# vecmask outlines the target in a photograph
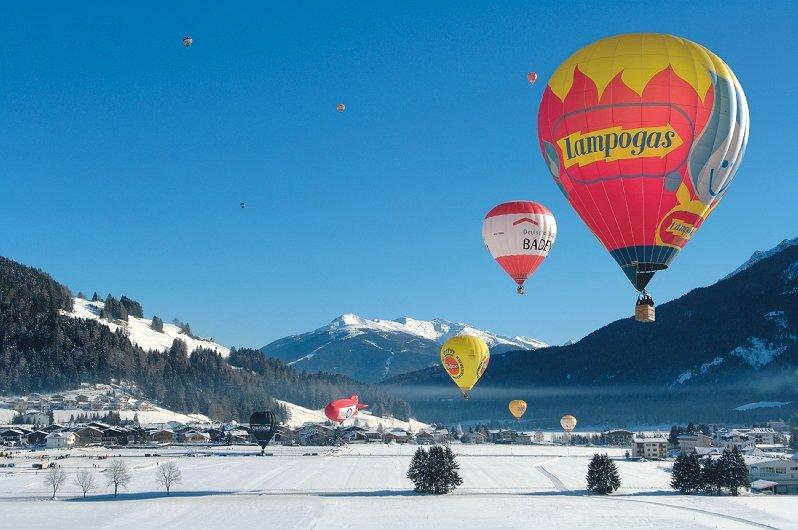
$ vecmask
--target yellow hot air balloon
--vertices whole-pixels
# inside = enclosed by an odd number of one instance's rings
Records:
[[[569,434],[577,425],[577,421],[575,417],[571,415],[566,415],[561,418],[560,423],[564,431]]]
[[[521,400],[514,400],[509,403],[508,407],[512,415],[518,420],[523,416],[527,409],[527,405],[525,401]]]
[[[475,385],[484,372],[488,365],[490,357],[489,348],[483,340],[477,337],[466,335],[460,335],[451,338],[444,343],[440,351],[442,365],[451,378],[460,389],[467,400],[470,391]]]

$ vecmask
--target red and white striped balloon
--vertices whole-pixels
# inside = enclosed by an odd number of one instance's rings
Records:
[[[556,237],[556,221],[550,210],[541,204],[530,201],[517,200],[500,204],[489,211],[484,220],[482,230],[484,243],[496,261],[519,286],[519,293],[523,293],[522,285],[534,272],[550,252]]]

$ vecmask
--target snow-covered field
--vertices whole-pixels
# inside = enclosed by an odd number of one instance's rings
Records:
[[[79,467],[95,472],[102,487],[83,502],[70,477],[56,501],[49,501],[43,472],[30,469],[37,453],[18,453],[15,470],[0,469],[0,527],[7,528],[241,528],[318,529],[329,528],[547,528],[607,527],[620,528],[798,528],[798,504],[794,496],[743,495],[739,497],[689,496],[676,495],[669,487],[668,463],[622,461],[623,449],[609,449],[609,455],[616,457],[623,485],[619,493],[606,497],[585,494],[584,478],[592,448],[545,446],[452,446],[458,456],[464,484],[452,494],[440,497],[415,495],[405,474],[415,447],[395,445],[361,445],[341,448],[269,447],[274,456],[255,457],[255,448],[241,447],[208,450],[194,449],[193,458],[186,455],[187,449],[158,450],[159,457],[144,457],[143,450],[114,450],[132,467],[132,482],[116,501],[110,496],[101,471],[111,461],[95,459],[109,451],[102,448],[43,452],[52,455],[69,453],[71,457],[58,461],[70,475]],[[183,481],[167,499],[154,479],[156,466],[173,458],[182,470]]]

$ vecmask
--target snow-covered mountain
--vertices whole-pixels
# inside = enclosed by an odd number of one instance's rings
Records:
[[[781,252],[786,249],[793,246],[798,246],[798,238],[794,238],[792,239],[785,239],[778,246],[766,251],[755,251],[749,259],[731,273],[723,278],[726,279],[738,274],[748,269],[761,261]]]
[[[130,341],[145,350],[167,351],[172,345],[175,337],[186,343],[187,348],[190,353],[200,347],[216,351],[225,358],[229,355],[230,349],[209,340],[194,338],[181,332],[180,328],[172,324],[163,323],[163,332],[158,332],[151,328],[151,320],[129,316],[127,324],[117,323],[101,318],[100,314],[105,304],[101,301],[94,302],[80,298],[74,298],[74,309],[70,312],[61,310],[61,314],[69,317],[96,320],[114,331],[123,326]]]
[[[344,374],[365,382],[375,382],[392,376],[426,367],[438,362],[440,345],[453,336],[467,334],[482,338],[490,346],[492,354],[498,354],[513,350],[532,350],[546,346],[543,342],[527,337],[505,337],[461,323],[455,323],[440,319],[424,320],[402,317],[394,320],[368,319],[352,314],[344,314],[314,331],[277,340],[260,349],[269,357],[278,358],[299,369],[311,372],[321,371]]]

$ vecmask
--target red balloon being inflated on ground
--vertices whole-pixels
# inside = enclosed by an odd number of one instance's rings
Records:
[[[367,407],[367,405],[359,403],[359,398],[357,395],[353,395],[348,398],[344,398],[332,401],[325,407],[324,412],[327,418],[336,423],[341,423],[347,419],[356,416],[359,410]]]

